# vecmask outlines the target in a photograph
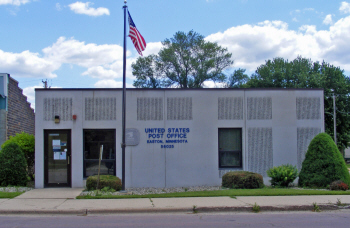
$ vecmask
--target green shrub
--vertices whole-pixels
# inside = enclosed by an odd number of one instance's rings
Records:
[[[34,135],[22,132],[23,133],[18,134],[17,132],[15,136],[10,136],[10,138],[2,144],[1,148],[3,148],[8,144],[13,142],[19,145],[19,146],[24,154],[25,158],[27,162],[27,168],[28,176],[30,176],[32,180],[33,178],[34,180],[34,171],[35,151],[35,140]]]
[[[241,189],[251,189],[260,188],[264,187],[262,175],[256,173],[244,171],[233,171],[227,173],[223,175],[222,180],[222,187]]]
[[[108,189],[113,189],[116,191],[122,190],[121,189],[122,185],[121,181],[118,177],[111,175],[100,175],[99,188],[100,189],[105,189],[110,188]],[[89,176],[87,179],[86,183],[86,187],[89,191],[94,190],[96,190],[97,184],[97,175],[93,176]]]
[[[338,180],[333,182],[330,185],[329,189],[332,190],[341,190],[345,191],[349,189],[348,185],[343,182],[343,181]]]
[[[339,180],[343,181],[345,184],[349,185],[350,181],[350,176],[344,160],[337,147],[332,139],[328,134],[324,133],[320,133],[311,141],[306,154],[304,160],[302,164],[302,168],[299,175],[299,186],[306,187],[325,187],[334,181]]]
[[[297,177],[298,176],[298,172],[296,166],[293,166],[289,164],[286,165],[282,165],[277,167],[270,168],[267,172],[267,175],[272,178],[271,179],[270,181],[272,186],[284,187],[288,187]]]
[[[16,143],[12,142],[6,144],[1,151],[0,156],[0,185],[4,187],[11,185],[16,186],[27,186],[27,175],[26,166],[27,168],[26,160],[23,153],[20,148]]]

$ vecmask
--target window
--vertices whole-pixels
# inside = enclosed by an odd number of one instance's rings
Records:
[[[98,174],[98,169],[100,148],[103,144],[103,152],[102,156],[100,174],[103,175],[115,175],[116,160],[115,159],[115,130],[99,129],[92,130],[84,130],[84,162],[84,176],[85,178],[89,176],[96,175]]]
[[[241,168],[242,166],[242,129],[240,128],[219,128],[218,134],[219,136],[219,168]]]

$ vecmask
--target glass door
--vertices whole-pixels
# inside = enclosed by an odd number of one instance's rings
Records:
[[[45,187],[71,187],[71,134],[70,130],[44,130],[44,144],[45,176]]]

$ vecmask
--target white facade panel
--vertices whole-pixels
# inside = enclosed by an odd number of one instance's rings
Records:
[[[126,147],[126,187],[182,187],[206,185],[210,186],[221,185],[221,176],[226,172],[232,170],[243,170],[260,172],[265,178],[267,168],[284,164],[297,165],[303,157],[311,135],[324,130],[323,90],[288,90],[278,89],[274,90],[252,89],[205,89],[193,90],[161,89],[157,90],[137,89],[128,89],[126,95],[126,128],[138,129],[140,136],[139,145]],[[83,131],[89,129],[115,129],[115,143],[116,175],[122,178],[122,150],[120,145],[122,140],[122,89],[37,89],[36,97],[36,188],[44,188],[44,130],[71,129],[72,168],[71,173],[71,187],[80,187],[84,186],[84,142]],[[219,132],[220,128],[241,128],[241,157],[242,163],[241,167],[219,168]],[[60,123],[55,123],[49,115],[62,115]],[[72,98],[72,104],[60,102],[59,98]],[[304,102],[318,102],[320,104],[313,104],[311,109],[306,107]],[[76,115],[76,121],[71,116]],[[50,99],[50,105],[46,104]]]

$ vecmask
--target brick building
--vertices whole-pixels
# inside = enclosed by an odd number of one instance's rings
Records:
[[[17,133],[25,132],[30,134],[34,134],[35,118],[34,110],[30,107],[30,103],[27,101],[27,97],[22,94],[22,89],[18,87],[18,83],[15,79],[11,78],[9,74],[4,73],[0,73],[0,146],[5,141],[11,136],[13,136]]]

